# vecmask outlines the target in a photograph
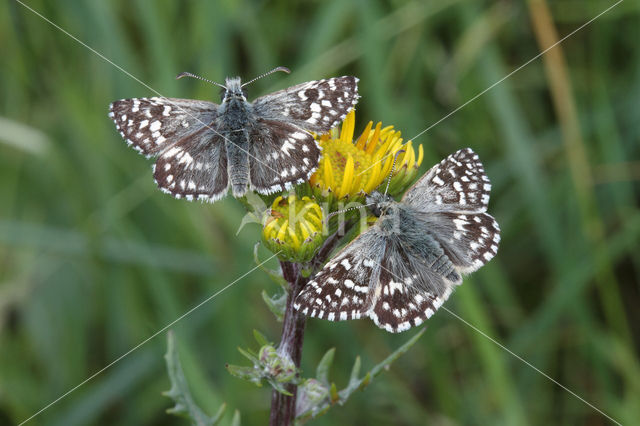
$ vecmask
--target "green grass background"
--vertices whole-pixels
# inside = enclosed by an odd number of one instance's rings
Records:
[[[152,96],[152,92],[13,0],[0,3],[0,425],[23,420],[252,267],[252,249],[259,236],[258,225],[249,225],[236,235],[244,209],[231,197],[212,205],[175,200],[154,188],[149,161],[125,146],[107,115],[107,105],[118,98]],[[640,286],[640,196],[640,4],[626,0],[605,15],[415,140],[425,146],[424,170],[455,150],[469,146],[479,153],[493,184],[490,211],[500,223],[503,237],[497,257],[470,278],[452,295],[447,307],[620,422],[630,424],[640,422]],[[30,1],[29,5],[165,96],[219,100],[218,88],[196,81],[174,79],[179,72],[191,71],[220,82],[229,74],[250,78],[279,65],[291,67],[292,75],[276,74],[249,86],[251,97],[311,79],[347,74],[361,78],[357,122],[361,130],[369,119],[394,125],[409,138],[431,125],[614,3],[606,0],[520,1],[242,1]],[[607,419],[442,309],[427,323],[428,330],[413,348],[367,389],[314,423],[319,425],[610,424]],[[182,360],[196,398],[210,414],[223,402],[241,412],[244,425],[266,424],[270,392],[229,376],[224,363],[243,363],[236,347],[254,345],[252,329],[257,328],[277,342],[280,327],[261,300],[261,290],[275,291],[276,286],[258,270],[176,325]],[[171,401],[159,394],[170,387],[164,365],[165,337],[160,335],[31,421],[35,425],[148,425],[185,423],[164,413]],[[338,348],[332,378],[343,386],[355,356],[362,355],[364,369],[383,359],[414,332],[391,336],[368,321],[336,323],[310,320],[307,329],[302,368],[310,375],[328,347]]]

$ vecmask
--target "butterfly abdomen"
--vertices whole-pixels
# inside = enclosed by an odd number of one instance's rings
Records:
[[[225,135],[225,145],[227,153],[229,178],[234,197],[242,197],[247,191],[249,180],[249,158],[248,151],[249,147],[248,132],[244,129],[240,129],[236,131],[227,132]]]
[[[247,191],[249,180],[249,138],[247,128],[250,118],[251,113],[248,109],[248,103],[241,98],[231,98],[224,105],[224,114],[221,115],[223,134],[225,138],[225,145],[227,153],[229,179],[231,184],[232,192],[235,197],[242,197]]]

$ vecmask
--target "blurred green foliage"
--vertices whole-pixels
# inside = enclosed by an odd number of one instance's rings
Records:
[[[251,224],[235,235],[245,210],[232,197],[210,205],[175,200],[155,189],[148,161],[126,146],[107,117],[107,105],[118,98],[150,96],[154,93],[13,0],[0,3],[0,425],[23,420],[255,265],[252,252],[261,230]],[[426,147],[425,169],[456,150],[470,145],[481,157],[493,184],[490,211],[502,226],[503,236],[498,256],[457,290],[446,306],[623,424],[640,420],[640,310],[639,196],[640,162],[640,93],[639,2],[626,1],[416,139]],[[249,86],[251,97],[311,79],[352,73],[360,78],[359,130],[370,120],[393,123],[407,138],[417,134],[539,53],[552,41],[571,32],[614,3],[605,0],[521,1],[272,1],[31,1],[27,4],[165,96],[219,100],[216,88],[201,82],[173,79],[181,71],[191,71],[220,82],[227,74],[250,78],[279,65],[291,67],[292,75],[273,75]],[[554,384],[442,309],[428,322],[426,334],[387,373],[343,407],[336,407],[314,424],[607,424],[606,418]],[[229,423],[234,410],[240,410],[243,425],[266,424],[270,393],[230,376],[223,365],[242,360],[236,348],[251,345],[255,327],[277,342],[280,326],[263,302],[260,292],[278,287],[259,269],[175,326],[183,369],[196,402],[211,416],[226,401]],[[172,403],[160,393],[170,387],[163,361],[166,340],[160,335],[38,416],[30,425],[154,425],[180,422],[164,412]],[[387,334],[368,321],[337,323],[309,320],[302,366],[311,374],[327,349],[337,347],[331,378],[344,387],[357,354],[365,370],[384,359],[409,336]]]

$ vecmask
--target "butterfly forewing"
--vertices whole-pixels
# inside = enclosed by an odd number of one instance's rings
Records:
[[[464,211],[483,212],[487,209],[491,185],[477,154],[469,147],[452,154],[433,167],[410,188],[403,197],[402,201],[423,211]]]
[[[249,136],[252,142],[250,150],[253,157],[261,160],[251,162],[250,178],[252,188],[261,193],[271,193],[288,189],[293,185],[306,181],[316,169],[321,151],[314,137],[308,132],[294,125],[281,121],[258,119],[255,127],[250,131]]]
[[[341,122],[354,107],[359,98],[357,88],[358,78],[351,76],[343,76],[334,78],[306,82],[292,87],[266,95],[255,100],[253,104],[255,112],[263,118],[284,121],[293,124],[303,129],[317,133],[325,133]]]
[[[138,98],[118,100],[110,104],[109,115],[127,143],[143,154],[149,156],[155,156],[172,144],[206,126],[210,126],[217,116],[217,105],[210,102],[193,100],[158,97]]]

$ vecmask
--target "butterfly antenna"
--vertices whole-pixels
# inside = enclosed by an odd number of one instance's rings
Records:
[[[269,75],[276,72],[283,71],[281,72],[286,72],[288,75],[291,71],[288,68],[281,66],[275,68],[270,71],[258,76],[258,77],[254,78],[251,80],[242,84],[241,87],[243,87],[259,79]]]
[[[226,89],[227,88],[223,85],[205,78],[199,76],[188,72],[183,72],[179,74],[178,74],[176,78],[176,79],[180,79],[184,77],[189,77],[201,80],[212,84],[220,87],[224,89]]]
[[[325,218],[325,221],[324,226],[328,226],[329,222],[329,221],[333,216],[353,210],[356,210],[361,208],[365,208],[369,206],[374,205],[374,203],[370,203],[361,206],[348,208],[339,210],[331,213]]]
[[[400,153],[405,153],[405,150],[400,150],[396,152],[392,166],[392,168],[388,177],[387,184],[384,193],[384,195],[386,195],[388,191],[393,174],[395,169],[396,163],[398,157]]]

